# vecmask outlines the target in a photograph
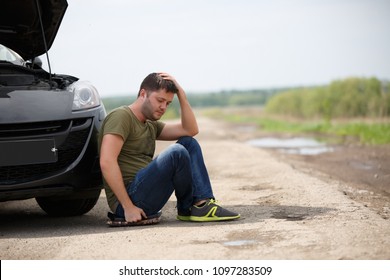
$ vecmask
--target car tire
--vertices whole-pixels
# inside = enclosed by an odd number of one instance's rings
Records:
[[[99,198],[100,194],[100,190],[93,195],[91,195],[86,198],[80,198],[79,196],[74,198],[68,196],[65,198],[59,196],[53,197],[40,197],[36,198],[36,200],[41,209],[45,211],[48,215],[53,216],[61,217],[70,216],[77,216],[82,215],[90,211],[96,204]]]

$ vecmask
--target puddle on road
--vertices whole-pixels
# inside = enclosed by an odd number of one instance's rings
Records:
[[[246,142],[249,144],[256,147],[265,148],[275,149],[281,152],[292,154],[307,155],[317,155],[319,154],[333,151],[333,149],[325,144],[315,140],[316,139],[299,137],[284,139],[280,138],[268,137],[263,138],[255,139]]]
[[[235,241],[231,241],[223,242],[224,245],[229,246],[243,246],[252,245],[256,243],[256,241],[254,240],[233,240]]]
[[[371,164],[370,163],[356,162],[353,161],[349,163],[350,165],[356,169],[365,170],[373,170],[375,167]]]

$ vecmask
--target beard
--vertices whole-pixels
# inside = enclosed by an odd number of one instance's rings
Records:
[[[142,113],[147,120],[156,121],[160,119],[164,113],[163,111],[159,110],[155,110],[152,105],[149,99],[147,98],[145,102],[143,103],[141,108],[142,112]]]

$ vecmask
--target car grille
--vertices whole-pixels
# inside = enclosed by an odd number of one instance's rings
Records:
[[[87,122],[88,118],[83,118],[79,119],[56,121],[41,122],[20,124],[0,124],[0,139],[3,138],[21,137],[36,136],[56,133],[66,131],[70,126],[75,127],[82,125]]]
[[[0,166],[0,185],[9,185],[36,180],[46,177],[67,167],[73,163],[81,153],[82,150],[88,138],[90,130],[90,125],[79,130],[75,129],[69,133],[65,141],[61,145],[57,147],[58,161],[54,163],[35,164],[15,166]],[[24,124],[19,126],[1,125],[0,134],[1,137],[19,136],[26,136],[49,135],[53,133],[60,133],[65,131],[70,127],[75,128],[87,122],[88,119],[76,119],[78,120],[73,120],[53,122],[48,122],[36,124]]]

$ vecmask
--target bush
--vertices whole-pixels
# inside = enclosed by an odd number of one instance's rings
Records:
[[[322,118],[328,121],[333,118],[358,117],[386,117],[390,115],[390,93],[388,83],[382,82],[375,78],[351,78],[343,80],[333,81],[329,86],[297,89],[280,93],[270,98],[266,105],[265,109],[267,113],[304,118]]]

